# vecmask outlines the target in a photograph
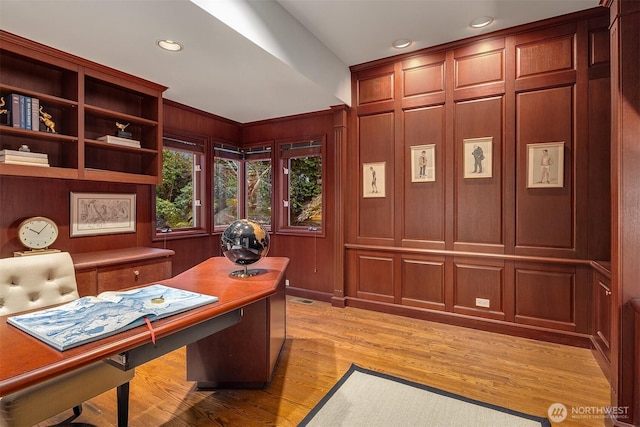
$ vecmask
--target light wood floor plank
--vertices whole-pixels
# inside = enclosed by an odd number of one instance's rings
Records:
[[[514,337],[352,308],[333,308],[329,303],[315,302],[305,305],[301,299],[289,297],[287,305],[287,340],[272,384],[264,390],[222,390],[211,392],[195,391],[192,383],[185,380],[185,349],[180,349],[137,369],[135,379],[131,382],[130,427],[171,426],[296,426],[353,363],[482,401],[539,416],[546,416],[548,407],[555,402],[562,403],[568,408],[602,408],[609,405],[609,385],[589,350]],[[85,402],[83,415],[75,421],[101,427],[116,425],[115,390]],[[604,426],[602,417],[579,419],[570,415],[560,426]],[[69,416],[70,411],[38,425],[50,426]]]

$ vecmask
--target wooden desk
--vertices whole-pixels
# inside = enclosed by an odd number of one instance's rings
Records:
[[[0,396],[8,394],[95,362],[114,357],[141,348],[149,349],[156,346],[151,345],[151,334],[145,325],[140,327],[62,352],[55,349],[6,323],[7,316],[1,316],[0,321]],[[216,318],[232,316],[235,311],[274,295],[282,282],[289,262],[288,258],[268,257],[254,266],[265,271],[261,274],[246,279],[230,277],[229,272],[239,269],[224,257],[211,258],[173,278],[161,281],[165,285],[219,297],[219,301],[215,303],[156,321],[153,325],[158,343],[172,340],[171,336],[183,333],[189,338],[189,329]]]

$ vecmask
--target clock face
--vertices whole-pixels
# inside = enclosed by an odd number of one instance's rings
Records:
[[[18,229],[18,236],[23,245],[32,249],[42,249],[47,248],[58,238],[58,229],[55,223],[50,219],[43,217],[34,217],[27,219],[21,223]]]

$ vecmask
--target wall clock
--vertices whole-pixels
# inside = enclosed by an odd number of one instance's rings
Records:
[[[18,228],[18,237],[20,241],[29,251],[14,252],[14,256],[19,256],[53,252],[59,252],[59,250],[53,249],[49,249],[49,246],[53,244],[57,238],[59,233],[58,228],[55,222],[48,218],[40,216],[28,218],[21,222]]]

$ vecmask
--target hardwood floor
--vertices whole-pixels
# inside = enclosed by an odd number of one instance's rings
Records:
[[[547,408],[558,401],[568,407],[569,417],[557,426],[604,426],[602,416],[582,418],[571,414],[572,410],[600,409],[609,405],[609,385],[589,350],[519,338],[352,308],[333,308],[329,303],[315,302],[308,304],[299,298],[289,297],[287,304],[287,339],[273,382],[264,390],[222,390],[211,392],[195,391],[193,383],[185,381],[185,352],[183,348],[138,368],[131,386],[129,426],[133,427],[172,426],[296,426],[352,364],[398,376],[475,399],[534,415],[547,417]],[[84,412],[74,423],[103,427],[116,425],[115,391],[110,391],[84,404]],[[71,410],[38,425],[51,426],[69,417]]]

